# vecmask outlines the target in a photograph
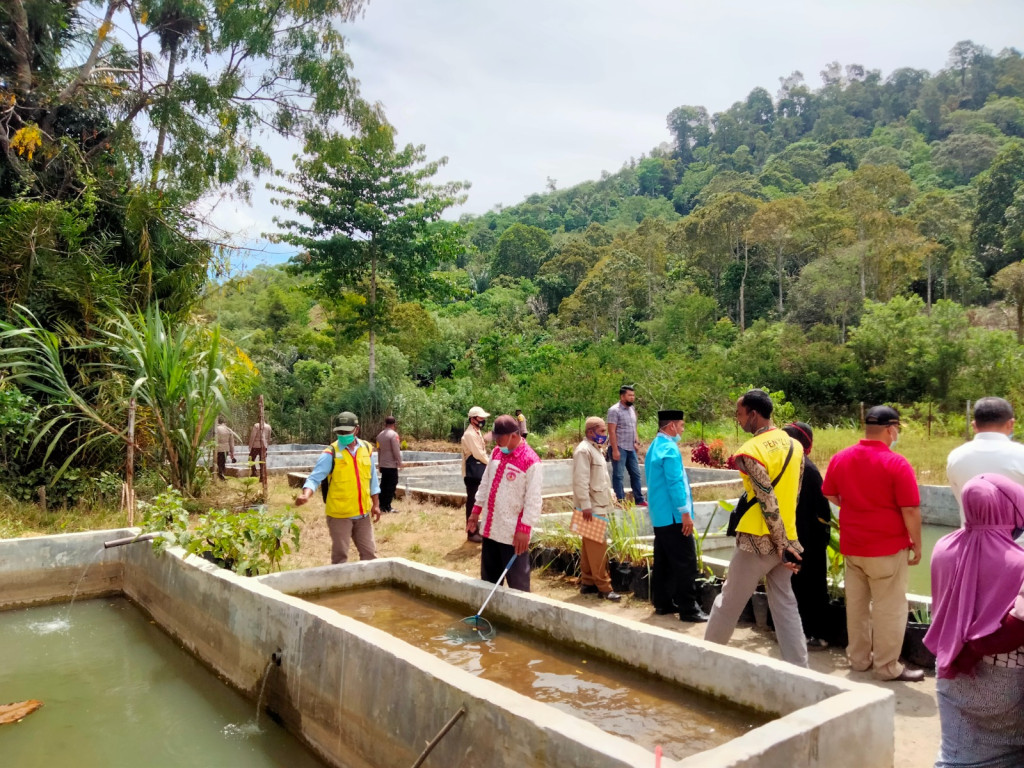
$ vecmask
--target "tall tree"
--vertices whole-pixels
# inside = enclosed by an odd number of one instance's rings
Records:
[[[532,279],[548,256],[551,245],[551,237],[545,230],[517,222],[507,229],[498,239],[492,263],[492,275],[504,275]]]
[[[794,197],[771,201],[762,206],[752,217],[750,227],[750,236],[753,241],[768,248],[775,258],[778,295],[777,307],[780,317],[784,312],[784,280],[786,273],[786,257],[793,255],[800,249],[800,226],[807,213],[807,205],[803,199]]]
[[[316,275],[319,289],[329,295],[365,287],[366,319],[369,331],[369,384],[372,392],[375,384],[375,335],[386,319],[386,309],[378,299],[378,284],[381,279],[389,279],[402,299],[422,297],[433,285],[434,272],[442,261],[453,260],[459,249],[460,228],[439,221],[445,210],[464,201],[465,182],[449,182],[437,185],[430,182],[447,159],[427,162],[424,146],[396,147],[390,131],[384,128],[365,137],[310,134],[303,156],[296,156],[296,171],[287,176],[291,186],[272,187],[287,196],[274,201],[299,215],[303,220],[274,218],[276,223],[285,230],[280,239],[305,250],[293,260],[298,269]]]
[[[6,301],[27,303],[44,324],[67,322],[82,331],[106,304],[129,309],[158,300],[162,310],[182,317],[200,294],[212,253],[209,235],[199,231],[194,204],[201,195],[226,187],[247,195],[251,176],[269,168],[269,158],[256,134],[294,136],[338,117],[354,128],[381,120],[380,111],[361,100],[338,25],[359,15],[366,0],[243,0],[98,0],[96,14],[81,0],[5,0],[0,5],[0,85],[5,105],[0,121],[0,201],[0,229],[12,234],[0,252],[0,281]],[[143,141],[151,130],[155,141]]]
[[[1024,343],[1024,262],[1016,262],[1003,268],[993,277],[992,285],[995,290],[1005,296],[1014,306],[1016,311],[1017,339],[1018,343]]]
[[[991,168],[980,177],[977,184],[978,196],[972,234],[977,257],[985,267],[987,274],[993,274],[1003,267],[1024,257],[1024,242],[1018,247],[1006,248],[1007,215],[1014,203],[1015,197],[1024,187],[1024,142],[1014,141],[1005,145],[993,162]]]

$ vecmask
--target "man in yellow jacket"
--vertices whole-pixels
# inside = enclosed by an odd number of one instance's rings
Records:
[[[728,643],[744,606],[763,577],[766,582],[767,597],[783,659],[801,667],[808,667],[806,640],[791,583],[792,574],[798,571],[802,550],[796,531],[796,507],[802,476],[802,450],[789,435],[772,423],[773,404],[768,394],[761,390],[750,390],[738,399],[736,410],[736,420],[744,431],[752,435],[733,456],[736,467],[740,472],[747,498],[753,502],[738,524],[736,531],[736,547],[722,592],[715,600],[705,634],[705,640],[722,644]]]
[[[379,504],[380,482],[376,461],[377,457],[369,443],[358,439],[359,423],[357,415],[345,411],[336,416],[334,432],[338,437],[320,456],[311,474],[307,477],[301,493],[295,500],[297,507],[305,504],[323,481],[328,481],[325,507],[327,523],[332,542],[331,563],[336,564],[347,562],[350,545],[354,541],[361,561],[376,559],[373,523],[379,521],[381,513]]]

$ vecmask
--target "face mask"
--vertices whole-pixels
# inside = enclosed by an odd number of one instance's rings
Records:
[[[352,444],[355,439],[355,434],[342,434],[344,435],[339,435],[337,441],[339,445],[344,447]]]
[[[676,443],[680,443],[681,439],[681,435],[675,435],[670,438]]]
[[[499,446],[499,450],[504,454],[507,455],[511,453],[512,449],[506,446]]]
[[[894,448],[897,444],[899,440],[899,434],[898,432],[896,436],[889,445],[890,449]]]
[[[608,435],[595,435],[591,438],[594,443],[598,445],[602,445],[606,443],[608,439]]]

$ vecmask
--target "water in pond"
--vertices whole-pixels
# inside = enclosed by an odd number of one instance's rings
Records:
[[[44,706],[18,724],[0,725],[0,765],[21,768],[68,766],[95,768],[219,766],[322,768],[321,764],[299,741],[265,717],[257,727],[254,704],[226,686],[177,645],[128,601],[120,598],[76,602],[69,623],[66,619],[67,604],[0,612],[0,703],[30,699],[42,700]]]
[[[499,625],[497,635],[492,641],[462,644],[452,640],[445,631],[465,615],[397,589],[373,588],[330,593],[311,598],[317,603],[385,631],[471,673],[586,720],[607,731],[651,749],[660,744],[669,758],[678,759],[717,746],[769,721],[768,716],[731,705],[671,683],[660,681],[628,668],[563,646],[555,646]]]

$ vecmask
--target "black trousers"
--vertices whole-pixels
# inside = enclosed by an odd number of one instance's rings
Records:
[[[380,468],[380,491],[379,502],[381,510],[385,512],[390,512],[393,499],[398,482],[398,468]]]
[[[496,584],[501,575],[515,551],[513,545],[500,543],[484,536],[481,548],[481,579]],[[511,588],[530,593],[530,569],[528,552],[516,558],[506,577],[506,585]]]
[[[655,609],[670,611],[677,610],[685,614],[699,607],[695,582],[697,572],[695,542],[693,536],[683,536],[680,522],[666,526],[654,527],[654,560],[651,579],[651,597]]]
[[[227,453],[218,451],[216,454],[216,459],[217,477],[221,480],[225,480],[225,476]]]
[[[464,477],[464,482],[467,496],[466,503],[466,519],[468,520],[475,502],[477,492],[479,488],[482,478],[478,479],[472,479],[468,477]]]
[[[829,631],[827,627],[829,598],[827,580],[827,543],[812,541],[806,543],[801,539],[804,549],[800,571],[792,576],[791,582],[806,637],[824,638],[828,636]]]

